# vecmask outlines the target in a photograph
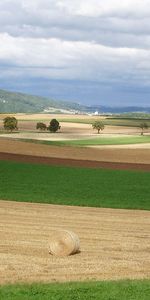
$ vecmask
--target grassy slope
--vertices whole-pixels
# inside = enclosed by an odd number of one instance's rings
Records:
[[[101,136],[99,138],[89,139],[84,140],[66,141],[65,143],[69,145],[81,146],[96,145],[120,145],[129,144],[146,143],[150,143],[150,136],[142,136],[124,137],[111,137],[113,138],[107,137],[109,138]]]
[[[129,119],[115,119],[111,118],[113,119],[109,118],[111,119],[107,119],[104,121],[105,125],[123,126],[129,126],[138,127],[141,123],[146,122],[150,127],[150,120],[140,119],[131,118]]]
[[[57,118],[59,122],[76,123],[87,124],[91,124],[95,121],[98,120],[102,121],[105,125],[114,126],[120,126],[135,127],[139,127],[140,124],[144,122],[146,122],[149,126],[150,128],[150,119],[140,118],[142,119],[131,118],[127,119],[123,118],[108,118],[102,119],[98,117],[93,116],[93,117],[77,118],[72,116],[68,117],[69,116],[65,117],[64,116],[60,114],[59,119],[57,116]],[[48,121],[47,118],[43,118],[43,115],[42,118],[40,120],[35,118],[36,119],[30,119],[30,115],[28,120],[21,119],[18,121],[22,121],[26,122],[30,121],[34,121],[35,123],[40,121],[42,122],[46,122]]]
[[[100,119],[105,125],[114,126],[124,126],[135,127],[139,127],[140,124],[144,122],[146,122],[150,127],[150,120],[140,119],[131,118],[129,119],[119,118],[121,119],[115,119],[112,118],[108,119]],[[59,121],[60,122],[78,123],[88,124],[92,124],[95,120],[99,120],[99,118],[92,117],[80,119],[75,118],[71,117],[69,118],[65,118],[62,116],[60,116]]]
[[[75,109],[80,110],[84,109],[84,106],[74,103],[67,101],[59,101],[38,96],[31,95],[23,93],[13,92],[5,90],[0,90],[0,113],[16,113],[20,112],[29,113],[34,113],[41,112],[46,108],[51,106],[60,109],[60,108],[71,109]]]
[[[42,144],[58,146],[75,146],[84,147],[92,145],[122,145],[135,144],[150,143],[150,136],[142,136],[124,137],[106,137],[100,136],[96,138],[77,140],[73,140],[55,141],[50,141],[42,140],[30,139],[21,138],[21,141],[23,141],[38,144]],[[15,140],[17,140],[16,137]],[[19,137],[18,140],[20,140]]]
[[[86,300],[93,300],[91,299],[100,300],[149,300],[150,290],[150,281],[146,280],[141,281],[130,281],[108,282],[95,282],[77,283],[53,284],[46,284],[18,285],[4,286],[0,287],[0,299],[3,300],[50,300],[81,300],[79,299]]]
[[[124,137],[108,137],[98,136],[100,137],[89,139],[76,140],[58,141],[37,141],[37,142],[51,145],[70,146],[79,146],[98,145],[121,145],[132,144],[136,144],[141,143],[139,144],[146,143],[150,143],[150,136],[142,136]],[[33,140],[32,141],[33,143]]]
[[[0,199],[4,199],[20,201],[24,201],[48,203],[71,205],[120,208],[143,209],[150,210],[149,192],[150,172],[143,172],[112,170],[64,167],[50,166],[35,164],[30,164],[0,161],[1,178],[0,185]]]

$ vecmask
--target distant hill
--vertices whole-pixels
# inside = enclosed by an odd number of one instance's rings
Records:
[[[150,107],[140,107],[136,106],[132,107],[122,107],[116,106],[110,107],[97,105],[85,106],[74,102],[64,101],[58,101],[53,99],[49,99],[44,97],[30,95],[22,93],[6,91],[7,90],[1,90],[0,88],[0,113],[25,113],[56,112],[54,111],[61,112],[82,112],[93,113],[97,111],[99,113],[128,113],[137,112],[150,113]]]
[[[93,112],[104,113],[120,114],[125,113],[150,113],[150,107],[134,106],[124,106],[126,107],[118,106],[103,106],[95,105],[91,105],[86,108],[86,111],[91,112],[91,111]]]
[[[0,113],[17,113],[21,112],[28,113],[36,113],[46,111],[48,111],[50,107],[58,109],[72,110],[79,111],[84,110],[84,106],[82,106],[77,103],[73,103],[65,101],[57,101],[55,100],[42,97],[30,95],[22,93],[12,92],[0,89]]]

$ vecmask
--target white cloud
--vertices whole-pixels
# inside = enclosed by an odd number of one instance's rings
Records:
[[[144,72],[146,69],[147,81],[150,74],[150,51],[148,50],[132,48],[120,48],[108,47],[98,44],[88,42],[66,41],[58,39],[31,38],[13,37],[7,34],[0,34],[0,60],[1,64],[6,63],[15,67],[22,68],[24,73],[28,72],[34,76],[41,76],[47,78],[58,78],[62,79],[66,78],[79,79],[84,79],[100,81],[104,80],[112,81],[116,80],[120,81],[129,79],[134,82],[135,79],[142,81],[144,75],[144,81],[145,79]],[[138,73],[138,79],[137,76],[137,71]]]
[[[150,0],[83,0],[0,0],[0,62],[1,72],[0,76],[26,76],[58,79],[74,79],[95,81],[102,82],[116,82],[124,84],[150,85],[150,12],[149,8]]]
[[[64,1],[58,1],[58,6],[61,8],[66,9],[69,13],[76,14],[84,16],[126,16],[141,17],[141,15],[148,16],[150,16],[150,12],[148,9],[150,3],[149,0],[121,0],[123,1],[117,0],[85,0],[87,1],[81,0],[72,1],[70,0],[66,0]]]
[[[104,32],[113,34],[110,42],[113,44],[113,37],[121,32],[123,40],[123,34],[129,34],[128,43],[128,48],[132,39],[129,35],[146,35],[150,34],[150,24],[149,22],[150,12],[149,8],[150,0],[104,0],[61,0],[63,1],[55,0],[10,0],[12,1],[1,0],[0,5],[0,32],[7,32],[11,35],[41,37],[45,36],[50,37],[57,37],[70,40],[85,39],[89,41],[94,40],[101,43],[101,38]],[[107,39],[103,40],[104,44],[108,44]]]

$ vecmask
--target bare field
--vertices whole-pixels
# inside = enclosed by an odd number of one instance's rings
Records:
[[[92,280],[123,279],[127,278],[134,279],[150,278],[150,212],[146,211],[119,210],[115,209],[89,208],[61,206],[12,202],[0,200],[0,233],[1,237],[0,242],[0,284],[19,282],[32,282],[69,281]],[[49,235],[56,229],[68,229],[73,231],[78,234],[81,244],[81,253],[73,256],[59,258],[52,256],[48,253],[48,245]]]
[[[150,143],[141,143],[136,144],[132,144],[118,145],[102,145],[88,146],[88,147],[97,149],[101,148],[102,149],[134,149],[132,150],[139,149],[150,149]]]
[[[0,138],[0,152],[9,153],[30,155],[37,156],[49,157],[62,158],[81,160],[101,161],[108,162],[120,162],[144,164],[150,164],[150,149],[133,149],[128,149],[98,148],[83,148],[67,147],[63,147],[44,145],[40,144],[28,143],[22,141],[18,141],[5,138]]]
[[[90,124],[60,122],[61,127],[60,131],[56,134],[51,134],[47,132],[46,133],[42,132],[42,133],[37,132],[36,127],[36,121],[30,121],[32,120],[25,121],[21,120],[20,122],[19,120],[19,133],[14,133],[13,136],[20,138],[36,138],[54,140],[60,140],[77,139],[88,138],[97,137],[97,131],[92,129],[92,125]],[[140,134],[140,129],[139,129],[135,127],[115,126],[105,126],[105,128],[102,134],[103,136],[108,135],[112,136],[113,135],[131,135]],[[0,120],[0,130],[3,130],[3,122],[4,121]],[[49,118],[46,122],[45,120],[46,125],[48,125],[50,120]],[[10,137],[12,137],[12,134],[5,134]]]
[[[34,114],[22,113],[18,113],[16,114],[0,114],[0,119],[2,120],[7,116],[13,116],[17,118],[19,120],[26,120],[24,121],[33,120],[46,120],[48,121],[52,119],[53,118],[57,118],[58,120],[61,119],[59,118],[68,120],[72,118],[72,119],[81,120],[81,119],[88,120],[93,120],[97,119],[97,116],[91,116],[83,114],[84,115],[72,114],[47,114],[43,113],[39,114],[40,113]],[[103,116],[98,116],[99,119],[104,119],[107,117]]]

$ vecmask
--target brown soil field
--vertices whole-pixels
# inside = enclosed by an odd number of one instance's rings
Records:
[[[150,143],[141,143],[136,144],[132,144],[116,145],[99,145],[89,146],[87,147],[98,149],[100,148],[103,149],[101,148],[106,149],[130,149],[134,150],[135,149],[150,149]]]
[[[117,170],[129,170],[146,171],[150,171],[150,164],[145,164],[129,163],[109,162],[96,161],[71,159],[68,159],[49,157],[34,156],[28,155],[16,154],[0,152],[0,160],[15,161],[17,162],[32,163],[32,164],[37,163],[49,165],[65,166],[74,167],[98,168],[112,169]]]
[[[146,211],[126,210],[95,208],[88,208],[37,204],[6,201],[0,200],[0,283],[1,284],[20,282],[36,282],[69,281],[96,280],[139,279],[150,278],[150,212]],[[66,257],[57,257],[53,256],[48,253],[48,243],[50,234],[57,229],[62,229],[74,231],[80,237],[81,252],[75,255]]]
[[[30,155],[38,157],[46,157],[66,159],[82,160],[86,161],[87,160],[92,161],[107,162],[132,163],[139,164],[150,164],[150,149],[121,149],[115,148],[117,149],[109,148],[91,148],[69,147],[63,147],[44,145],[40,144],[36,144],[13,140],[5,138],[0,138],[0,152],[5,153],[19,154],[26,155]]]
[[[5,114],[0,114],[0,120],[2,120],[7,116],[12,116],[16,117],[19,120],[26,120],[24,121],[33,120],[46,120],[48,121],[52,119],[52,118],[61,119],[66,119],[66,120],[70,119],[74,119],[78,120],[82,119],[87,120],[97,120],[97,116],[93,116],[82,114],[84,115],[72,114],[58,114],[38,113],[31,114],[25,113],[7,114],[3,113]],[[107,117],[103,116],[98,116],[99,119],[104,119]]]

